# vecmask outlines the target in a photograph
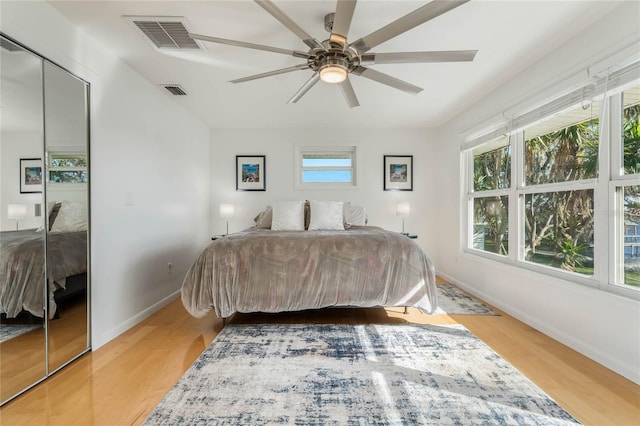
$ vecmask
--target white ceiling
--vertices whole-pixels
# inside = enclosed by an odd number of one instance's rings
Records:
[[[416,97],[364,78],[353,76],[351,80],[361,106],[353,109],[348,108],[338,87],[320,82],[296,104],[285,103],[312,74],[308,69],[238,84],[230,84],[229,80],[302,63],[302,59],[279,54],[204,42],[206,51],[164,52],[155,49],[123,15],[183,16],[194,33],[304,51],[308,48],[292,33],[253,1],[233,1],[52,1],[53,5],[70,20],[112,51],[153,84],[181,84],[189,96],[171,97],[213,128],[313,127],[435,127],[443,124],[484,96],[592,24],[600,17],[617,6],[617,2],[595,1],[492,1],[474,0],[374,48],[374,52],[445,50],[480,50],[473,63],[376,65],[370,67],[424,88]],[[353,41],[422,6],[427,1],[384,1],[360,0],[357,4],[348,40]],[[327,39],[323,21],[324,15],[335,10],[335,1],[290,1],[276,0],[276,4],[303,28],[319,40]]]

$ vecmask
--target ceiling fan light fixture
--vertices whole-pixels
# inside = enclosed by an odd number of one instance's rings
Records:
[[[334,65],[329,65],[319,70],[321,80],[327,83],[335,84],[343,82],[347,77],[347,70],[341,67]]]

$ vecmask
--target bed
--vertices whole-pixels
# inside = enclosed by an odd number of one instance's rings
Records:
[[[426,313],[432,313],[437,306],[434,265],[416,242],[401,234],[370,226],[352,226],[343,230],[282,230],[265,229],[257,226],[213,241],[200,255],[189,269],[183,282],[181,294],[183,304],[192,316],[201,317],[213,309],[218,317],[226,318],[237,312],[284,312],[331,307],[415,307]]]
[[[0,312],[6,318],[16,318],[23,310],[37,317],[44,317],[43,285],[45,273],[44,250],[44,231],[32,230],[6,231],[0,233]],[[57,311],[57,304],[60,300],[86,291],[87,253],[87,231],[74,231],[72,232],[49,232],[47,238],[47,274],[49,318],[53,318]]]

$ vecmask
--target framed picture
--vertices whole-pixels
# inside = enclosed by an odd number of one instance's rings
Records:
[[[384,155],[384,190],[411,191],[413,190],[413,156],[409,155],[399,155],[395,156],[389,155]]]
[[[236,191],[266,191],[266,173],[265,166],[266,160],[264,155],[248,156],[242,156],[238,155],[236,158]]]
[[[26,159],[20,159],[20,193],[42,193],[43,177],[43,166],[42,159],[38,158],[28,158]]]

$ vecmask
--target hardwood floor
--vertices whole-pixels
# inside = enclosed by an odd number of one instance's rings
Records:
[[[94,352],[90,353],[0,409],[0,425],[128,425],[141,423],[184,372],[221,330],[223,321],[212,315],[199,319],[193,318],[183,308],[180,300],[176,300],[143,322]],[[588,425],[640,425],[640,390],[639,386],[503,313],[499,316],[453,315],[424,315],[412,308],[406,316],[399,308],[379,309],[359,309],[343,308],[309,312],[281,314],[235,315],[231,321],[237,323],[273,322],[314,323],[458,323],[465,326],[528,377],[580,421]]]
[[[41,322],[39,328],[15,338],[0,343],[0,400],[3,401],[46,375],[46,360],[45,349],[46,343],[45,330]],[[59,317],[48,322],[49,360],[48,370],[53,371],[78,354],[83,352],[87,347],[87,308],[84,295],[65,302],[64,306],[59,306]]]

